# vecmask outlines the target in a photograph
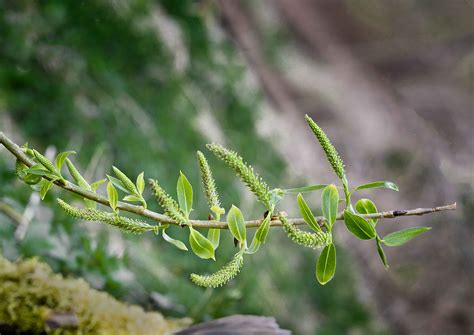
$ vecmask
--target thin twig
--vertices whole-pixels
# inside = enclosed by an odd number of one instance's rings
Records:
[[[367,219],[395,218],[401,216],[406,216],[423,215],[438,212],[456,209],[456,202],[454,204],[430,208],[421,208],[406,210],[395,210],[369,214],[360,215]],[[117,206],[120,210],[136,214],[162,224],[167,224],[180,225],[177,222],[165,215],[146,209],[142,206],[138,206],[122,202],[118,202]],[[104,205],[110,207],[109,202],[107,198],[98,194],[84,189],[68,181],[63,184],[56,180],[55,185],[83,197]],[[25,153],[19,146],[12,141],[2,132],[0,132],[0,143],[20,161],[29,167],[35,164]],[[197,228],[207,228],[228,229],[227,223],[211,220],[190,220],[189,224]],[[246,221],[246,228],[258,227],[263,219]],[[306,222],[301,218],[287,219],[291,223],[295,225],[302,225]],[[271,227],[281,226],[283,224],[276,218],[271,221]],[[321,225],[324,221],[324,217],[319,216],[315,218]],[[342,212],[337,215],[337,220],[343,220],[343,214]]]
[[[10,219],[16,226],[21,226],[24,222],[24,217],[13,208],[13,207],[6,203],[0,201],[0,213],[1,213]]]

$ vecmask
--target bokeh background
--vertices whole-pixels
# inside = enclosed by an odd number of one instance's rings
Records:
[[[171,316],[189,316],[198,321],[239,313],[274,315],[281,325],[299,334],[471,334],[474,329],[473,252],[474,112],[474,4],[467,0],[347,1],[343,0],[209,1],[139,0],[59,1],[0,1],[0,129],[9,136],[49,154],[71,149],[79,152],[75,159],[89,181],[100,179],[116,165],[131,176],[143,171],[173,193],[179,170],[183,170],[196,189],[200,187],[195,151],[214,141],[239,151],[274,188],[337,181],[304,121],[304,113],[311,115],[327,132],[345,160],[351,185],[384,178],[397,182],[401,191],[374,190],[360,195],[374,199],[381,210],[437,206],[457,201],[459,210],[435,215],[381,221],[383,233],[411,226],[432,225],[430,233],[400,248],[386,248],[391,268],[387,273],[379,261],[373,244],[356,240],[341,228],[337,231],[338,267],[334,281],[321,288],[314,279],[315,252],[295,246],[276,228],[262,250],[248,260],[239,278],[223,289],[203,290],[188,281],[189,272],[213,271],[228,260],[234,251],[232,239],[225,235],[215,264],[177,250],[154,235],[129,236],[107,227],[74,221],[57,209],[53,198],[60,196],[74,202],[73,197],[55,189],[42,203],[30,188],[15,179],[12,155],[0,148],[0,243],[3,256],[13,260],[36,255],[63,274],[84,278],[95,287],[122,299]],[[231,172],[208,154],[225,207],[238,203],[248,216],[261,217],[262,209]],[[203,193],[196,192],[196,216],[208,216]],[[294,199],[286,199],[283,206],[291,215],[297,215]],[[318,213],[319,194],[308,198]],[[11,209],[23,216],[22,221],[12,218]],[[185,238],[177,227],[172,234]]]

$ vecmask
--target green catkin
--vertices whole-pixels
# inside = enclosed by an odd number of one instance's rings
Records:
[[[205,287],[209,287],[216,288],[224,285],[228,283],[231,279],[235,278],[240,271],[243,265],[243,256],[240,252],[234,256],[234,258],[222,268],[216,272],[210,275],[198,275],[193,273],[190,277],[192,282],[197,285]]]
[[[155,226],[153,226],[141,221],[125,217],[122,217],[115,214],[102,211],[95,209],[89,208],[83,209],[77,208],[72,206],[60,199],[57,199],[59,206],[62,207],[65,212],[72,217],[88,221],[93,221],[108,224],[116,227],[123,231],[137,234],[156,229]]]
[[[242,158],[235,152],[225,148],[218,144],[208,144],[207,146],[218,158],[222,160],[237,173],[244,182],[262,203],[269,209],[271,208],[270,201],[271,203],[271,198],[270,191],[266,183],[254,172],[253,168],[245,163]]]
[[[127,190],[132,194],[138,194],[138,192],[134,184],[124,173],[114,166],[113,165],[113,170],[119,180],[121,181],[125,188]]]
[[[305,118],[308,124],[312,130],[314,134],[318,140],[324,151],[328,160],[337,176],[342,180],[345,178],[345,173],[344,164],[337,151],[323,130],[306,114]]]
[[[91,186],[90,185],[83,177],[78,171],[75,167],[72,162],[69,158],[66,158],[66,164],[70,173],[74,180],[77,185],[88,190],[92,190]]]
[[[57,174],[56,168],[54,166],[50,160],[43,155],[38,152],[39,151],[34,150],[34,155],[38,162],[42,164],[46,169],[55,174]]]
[[[166,215],[173,219],[178,223],[182,225],[187,225],[187,220],[184,214],[180,209],[178,203],[169,195],[161,187],[156,180],[149,179],[149,183],[152,190],[152,192],[160,205],[164,210]]]
[[[218,194],[212,172],[208,163],[204,155],[201,151],[197,151],[197,156],[201,173],[201,177],[202,183],[204,187],[209,207],[210,208],[217,207],[215,208],[220,208],[220,203]]]
[[[331,233],[326,232],[322,232],[310,233],[299,229],[289,222],[285,217],[280,215],[279,219],[282,223],[284,229],[290,239],[297,244],[311,248],[315,249],[324,247],[332,243],[332,237]]]

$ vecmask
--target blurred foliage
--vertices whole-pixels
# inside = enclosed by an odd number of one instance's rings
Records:
[[[211,141],[226,142],[254,164],[273,188],[285,174],[285,164],[269,143],[258,135],[255,128],[260,102],[260,94],[239,54],[218,28],[213,13],[212,3],[191,1],[56,1],[43,2],[19,1],[0,1],[0,121],[14,125],[15,136],[29,140],[31,146],[43,152],[48,144],[60,151],[74,148],[79,154],[75,157],[90,182],[104,177],[112,163],[132,177],[145,170],[145,177],[158,178],[161,185],[174,195],[179,169],[183,170],[196,189],[199,181],[195,151]],[[301,333],[312,333],[317,327],[320,334],[344,334],[357,329],[365,331],[372,329],[369,313],[356,294],[345,256],[341,253],[337,279],[326,287],[318,286],[314,277],[315,253],[298,251],[279,231],[274,231],[262,253],[246,258],[245,271],[230,286],[212,291],[196,287],[188,279],[188,273],[213,271],[230,259],[234,251],[232,238],[225,233],[216,263],[204,261],[176,249],[155,236],[123,236],[112,229],[73,221],[58,210],[50,194],[38,208],[23,241],[14,238],[16,227],[4,216],[0,215],[0,239],[3,255],[11,259],[37,255],[57,271],[83,277],[96,288],[103,289],[122,299],[139,303],[150,308],[158,308],[168,315],[188,315],[198,320],[238,313],[273,314],[282,325]],[[265,210],[254,203],[230,170],[208,155],[226,209],[234,202],[258,217]],[[12,157],[7,154],[0,156],[0,201],[8,203],[21,212],[28,206],[31,189],[14,178]],[[207,216],[203,193],[195,192],[196,215]],[[173,235],[183,239],[185,233],[174,227]],[[153,293],[166,298],[166,304],[153,298]]]

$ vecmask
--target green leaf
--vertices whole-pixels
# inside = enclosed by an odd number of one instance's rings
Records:
[[[219,245],[220,239],[220,229],[209,229],[207,237],[214,247],[214,249],[217,249]]]
[[[192,186],[189,182],[185,175],[181,171],[178,179],[177,186],[177,190],[178,202],[181,209],[186,215],[186,218],[188,218],[192,210],[193,198],[193,191]]]
[[[114,210],[112,211],[116,211],[117,204],[118,200],[118,195],[117,191],[114,186],[112,182],[109,182],[107,185],[107,190],[108,200],[110,204],[110,207]]]
[[[192,249],[195,254],[199,257],[203,259],[211,259],[215,260],[215,251],[212,242],[191,226],[189,226],[190,232],[189,237],[189,241]]]
[[[107,176],[107,177],[112,184],[117,188],[126,193],[130,193],[125,187],[122,182],[118,179],[112,176],[108,175]]]
[[[57,178],[57,175],[56,175],[51,172],[47,170],[36,168],[29,168],[25,170],[26,173],[39,176],[44,176],[50,178]]]
[[[27,174],[23,179],[24,182],[30,185],[35,185],[39,183],[42,179],[42,177],[37,175],[29,174]]]
[[[56,179],[48,180],[44,180],[42,181],[42,185],[40,191],[40,196],[41,200],[45,200],[44,199],[49,190],[51,189],[53,185],[55,180],[57,180],[57,176]]]
[[[28,168],[33,169],[37,169],[46,171],[50,171],[46,169],[42,164],[38,163],[35,164]]]
[[[229,229],[234,237],[239,241],[244,244],[246,240],[246,230],[245,221],[242,213],[239,208],[233,205],[232,206],[228,213],[227,218]]]
[[[376,233],[374,228],[372,224],[371,224],[366,220],[362,217],[358,215],[352,213],[345,209],[344,214],[344,222],[348,230],[353,234],[360,239],[364,240],[368,240],[372,239],[376,237]]]
[[[379,238],[376,239],[377,251],[379,256],[385,268],[388,269],[389,267],[387,259],[384,251],[382,247],[381,242]]]
[[[316,267],[316,277],[318,281],[321,285],[324,285],[330,281],[333,277],[335,273],[336,267],[336,250],[335,246],[332,242],[331,244],[326,246],[321,253],[318,259]]]
[[[262,243],[257,240],[254,235],[254,239],[253,237],[252,242],[250,246],[250,247],[245,250],[245,254],[252,254],[256,253],[259,249]]]
[[[322,204],[322,209],[323,215],[326,219],[331,228],[336,220],[339,200],[339,194],[336,186],[332,184],[326,187],[323,191],[321,196]]]
[[[255,238],[261,243],[265,243],[270,227],[271,215],[270,211],[265,218],[259,226],[255,233]]]
[[[135,202],[142,202],[142,198],[139,197],[135,195],[128,195],[123,198],[124,201]]]
[[[402,245],[406,243],[418,235],[423,233],[431,229],[430,227],[415,227],[411,228],[405,229],[391,233],[385,236],[382,241],[385,245],[390,246],[398,246]]]
[[[252,240],[250,247],[245,250],[246,255],[247,254],[252,254],[257,252],[262,244],[265,243],[270,227],[271,217],[271,212],[269,212],[257,229]]]
[[[286,189],[283,190],[284,193],[289,194],[306,193],[313,192],[324,188],[329,185],[327,184],[314,184],[316,185],[311,185],[302,187]]]
[[[376,181],[357,186],[351,193],[353,193],[356,191],[366,189],[381,188],[385,188],[393,190],[398,192],[399,190],[398,186],[394,183],[389,181]]]
[[[138,176],[136,182],[136,184],[139,194],[142,194],[145,188],[144,173],[145,172],[141,172]]]
[[[305,221],[310,227],[312,229],[317,232],[321,232],[322,230],[316,220],[309,207],[303,197],[301,193],[299,193],[297,197],[298,205],[301,213]]]
[[[162,236],[165,241],[172,244],[178,248],[179,249],[184,251],[188,251],[188,249],[185,244],[181,241],[176,239],[171,238],[169,235],[167,235],[165,231],[166,231],[167,227],[162,229]]]
[[[56,168],[59,173],[61,173],[61,170],[65,160],[68,156],[72,154],[76,154],[76,152],[74,151],[64,151],[66,152],[62,152],[57,155],[55,161]]]
[[[99,180],[91,184],[90,186],[93,191],[96,192],[97,188],[102,184],[105,182],[106,182],[107,179],[102,179],[100,180]]]
[[[370,214],[377,213],[377,209],[375,205],[370,199],[365,199],[365,198],[357,201],[355,208],[359,214]],[[378,221],[378,219],[369,219],[368,221],[372,223],[375,226]]]

